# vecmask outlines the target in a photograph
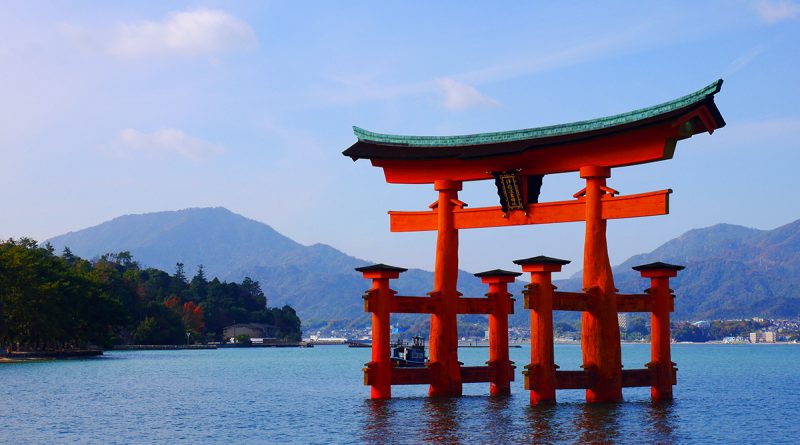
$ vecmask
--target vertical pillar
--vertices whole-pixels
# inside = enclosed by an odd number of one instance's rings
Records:
[[[463,393],[458,355],[457,308],[458,293],[457,288],[458,266],[458,232],[455,228],[453,210],[458,202],[457,193],[462,187],[461,181],[436,180],[433,187],[439,192],[438,200],[434,205],[438,215],[438,227],[434,275],[434,290],[430,295],[437,300],[436,309],[431,316],[429,345],[430,349],[429,366],[431,375],[430,396],[459,396]]]
[[[493,368],[493,379],[490,383],[490,395],[510,395],[510,383],[513,379],[513,370],[509,355],[508,324],[508,315],[513,312],[513,300],[507,290],[508,283],[512,283],[520,273],[496,269],[491,271],[476,273],[475,276],[481,278],[482,282],[489,285],[489,291],[487,295],[490,301],[490,311],[488,315],[489,327],[489,366]]]
[[[527,308],[530,309],[531,361],[526,367],[526,388],[531,390],[530,397],[531,404],[554,403],[556,399],[556,366],[554,362],[553,327],[553,295],[554,289],[551,276],[552,272],[560,272],[563,265],[569,264],[571,261],[541,256],[513,261],[516,264],[521,265],[523,272],[531,272],[531,288],[527,295]]]
[[[585,198],[585,212],[586,229],[584,253],[583,289],[596,288],[596,300],[591,302],[591,309],[582,314],[582,349],[584,370],[594,373],[593,383],[586,392],[586,402],[615,402],[622,401],[621,349],[616,304],[616,291],[607,249],[606,232],[606,221],[602,215],[602,199],[606,192],[606,178],[610,177],[610,169],[606,167],[587,166],[580,169],[580,177],[586,179]]]
[[[365,384],[371,384],[371,399],[386,399],[391,398],[391,368],[390,345],[390,320],[391,298],[395,292],[389,288],[389,280],[398,278],[400,273],[405,272],[407,269],[390,266],[383,264],[374,265],[357,268],[355,270],[362,273],[365,279],[372,279],[372,286],[365,296],[365,310],[372,313],[372,359],[364,370],[366,375]]]
[[[670,339],[670,328],[669,313],[674,310],[674,299],[669,284],[669,279],[677,276],[678,271],[683,270],[684,266],[675,265],[659,262],[632,267],[639,272],[643,278],[650,278],[651,282],[648,292],[652,298],[651,327],[651,361],[647,365],[653,374],[653,384],[651,388],[651,400],[656,401],[667,401],[673,399],[673,376],[675,371],[671,360]]]

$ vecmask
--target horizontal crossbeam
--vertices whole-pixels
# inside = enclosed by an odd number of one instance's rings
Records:
[[[410,368],[393,367],[391,373],[391,385],[405,385],[426,384],[430,384],[431,380],[431,376],[430,369],[426,367]]]
[[[391,370],[391,385],[413,385],[430,384],[432,379],[429,367],[393,367]],[[491,382],[495,380],[496,376],[496,371],[494,366],[461,366],[460,369],[462,383],[474,383]],[[363,368],[364,376],[364,383],[366,386],[373,384],[373,376],[376,368],[369,367]],[[513,366],[510,362],[506,364],[510,369],[508,374],[513,378]]]
[[[569,292],[553,291],[552,309],[564,311],[591,311],[592,303],[596,298],[594,295],[594,289],[589,292]],[[532,284],[526,286],[524,293],[524,309],[537,309],[536,303],[540,298],[540,290],[538,285]]]
[[[654,308],[654,300],[652,296],[648,294],[617,294],[617,312],[652,312]],[[670,308],[671,313],[674,309]]]
[[[586,370],[570,370],[564,371],[556,370],[556,389],[588,389],[593,385],[594,373]],[[655,372],[654,368],[646,369],[638,369],[622,370],[622,387],[646,387],[655,385]],[[677,370],[673,368],[672,384],[675,385],[677,380],[676,377]]]
[[[495,371],[491,366],[461,366],[461,375],[462,383],[473,383],[490,382],[494,380]]]
[[[436,304],[437,300],[429,297],[403,296],[394,296],[389,299],[390,303],[390,313],[420,313],[425,314],[434,313],[436,310]]]
[[[435,313],[440,300],[431,297],[411,296],[395,296],[388,297],[390,307],[389,312],[394,313],[427,314]],[[485,298],[457,298],[457,314],[489,314],[494,312],[496,303],[497,305],[499,300]],[[363,297],[365,301],[364,312],[375,312],[376,308],[376,299],[379,298],[377,292],[370,290],[365,293]],[[507,309],[509,315],[514,313],[513,307],[514,299],[510,299]]]
[[[593,375],[591,372],[580,370],[566,370],[564,371],[556,371],[556,389],[585,389],[590,387],[592,381]]]
[[[552,309],[563,311],[591,311],[596,297],[591,289],[589,292],[568,292],[554,291],[553,296]],[[617,312],[652,312],[653,308],[653,297],[648,294],[616,294]],[[537,286],[529,285],[525,293],[525,298],[524,307],[527,309],[534,309],[536,302],[539,297],[539,290]],[[670,311],[674,310],[671,306]]]
[[[463,208],[454,210],[454,225],[456,229],[465,229],[568,222],[585,221],[585,198],[580,198],[575,200],[529,204],[526,211],[512,211],[507,214],[503,213],[501,207]],[[602,201],[602,219],[612,219],[664,215],[669,213],[669,196],[671,189],[645,193],[613,197],[607,194]],[[397,232],[432,231],[437,230],[438,208],[431,211],[390,211],[390,231]]]
[[[457,312],[459,314],[489,314],[493,309],[493,301],[486,298],[459,298]]]
[[[592,294],[588,293],[584,293],[562,292],[558,291],[553,293],[553,310],[570,311],[589,311],[591,308],[592,298]]]

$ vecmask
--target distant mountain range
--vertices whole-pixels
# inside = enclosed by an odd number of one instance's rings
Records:
[[[270,306],[289,304],[295,308],[306,326],[315,327],[333,322],[362,325],[370,319],[364,312],[361,295],[371,284],[353,269],[371,263],[365,260],[354,258],[326,244],[302,245],[279,233],[266,224],[249,219],[223,208],[193,208],[184,210],[122,216],[96,226],[48,239],[58,253],[68,246],[78,257],[91,258],[110,252],[130,251],[140,264],[174,273],[176,262],[183,262],[190,278],[201,263],[207,276],[238,282],[246,276],[259,281]],[[396,282],[396,290],[405,295],[423,295],[432,290],[433,273],[412,268]],[[487,291],[478,278],[462,271],[459,277],[459,288],[467,295],[481,296]]]
[[[670,282],[676,294],[675,318],[684,320],[745,318],[755,316],[792,318],[800,316],[800,219],[789,224],[767,231],[726,224],[692,230],[666,243],[649,253],[633,256],[615,269],[616,286],[623,292],[639,292],[648,286],[631,267],[635,265],[661,261],[684,265],[686,269]]]
[[[122,216],[96,226],[52,238],[48,241],[60,252],[65,246],[81,257],[92,258],[111,252],[130,251],[140,264],[174,272],[176,262],[184,262],[188,275],[192,276],[196,265],[203,264],[207,275],[230,281],[239,281],[247,276],[259,281],[271,305],[291,304],[309,328],[334,323],[340,325],[360,325],[368,321],[360,296],[369,284],[353,269],[370,263],[348,255],[325,244],[302,245],[282,235],[267,225],[233,213],[223,208],[195,208],[182,210]],[[759,316],[797,317],[800,311],[800,220],[770,231],[765,231],[724,224],[690,231],[647,254],[634,256],[615,268],[616,285],[622,292],[637,293],[648,286],[629,266],[655,261],[674,262],[688,267],[672,284],[677,296],[675,319],[729,318]],[[412,268],[395,282],[398,292],[407,295],[424,295],[432,289],[433,273]],[[472,274],[462,271],[459,276],[459,290],[466,296],[482,296],[487,290]],[[581,278],[577,273],[573,278],[555,283],[563,290],[580,290]],[[519,299],[511,324],[527,325],[527,315]],[[518,296],[522,284],[511,289]]]

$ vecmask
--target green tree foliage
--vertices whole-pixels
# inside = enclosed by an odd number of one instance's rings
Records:
[[[0,242],[0,346],[30,350],[76,348],[92,345],[107,346],[114,342],[149,344],[184,344],[189,332],[196,338],[220,339],[223,327],[235,323],[257,322],[275,326],[279,338],[300,340],[300,321],[292,307],[266,308],[266,299],[258,282],[245,278],[241,284],[222,282],[215,278],[208,281],[201,266],[191,281],[187,281],[180,262],[174,276],[157,269],[142,269],[129,252],[105,255],[93,261],[82,260],[66,248],[60,257],[48,246],[40,247],[34,240],[24,239]]]
[[[17,241],[9,240],[0,244],[0,306],[2,310],[0,341],[4,346],[32,350],[76,348],[91,344],[105,345],[111,341],[115,327],[125,323],[125,312],[119,300],[112,295],[93,272],[90,263],[68,254],[67,259],[54,255],[51,247],[38,247],[35,241],[23,238]]]
[[[270,311],[274,324],[277,328],[279,337],[287,340],[298,341],[301,339],[301,321],[292,307],[285,304],[282,308],[272,308]],[[265,319],[269,320],[269,316]]]
[[[251,337],[246,334],[236,335],[235,342],[238,344],[242,345],[246,345],[248,346],[252,344]]]
[[[136,344],[154,345],[161,344],[182,344],[186,343],[186,337],[183,324],[180,315],[173,310],[159,303],[151,303],[148,308],[146,317],[138,325],[133,333],[133,338]]]

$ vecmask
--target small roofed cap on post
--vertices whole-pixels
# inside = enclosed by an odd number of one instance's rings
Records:
[[[685,269],[685,266],[666,263],[658,261],[660,262],[656,262],[637,266],[632,267],[633,270],[638,271],[668,270],[675,271],[680,271]]]
[[[497,276],[506,277],[517,277],[523,274],[522,273],[509,271],[500,269],[496,269],[488,271],[476,273],[473,275],[480,278],[487,277],[493,277]]]
[[[541,256],[537,256],[524,259],[514,260],[513,263],[521,266],[528,265],[558,265],[562,266],[571,263],[571,260],[566,260],[549,257],[540,255]]]
[[[356,271],[361,272],[393,272],[402,273],[407,271],[408,269],[388,265],[380,263],[371,265],[355,268]]]

